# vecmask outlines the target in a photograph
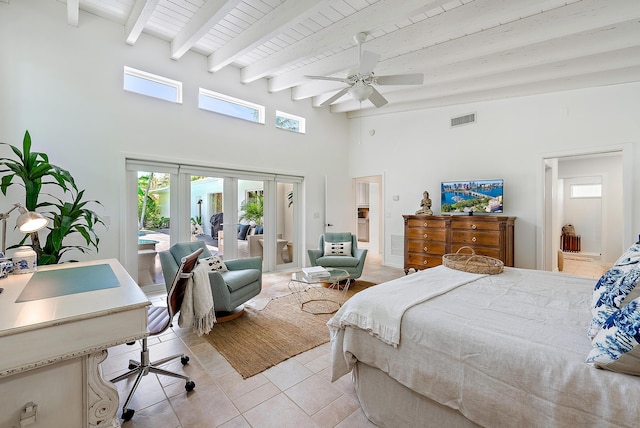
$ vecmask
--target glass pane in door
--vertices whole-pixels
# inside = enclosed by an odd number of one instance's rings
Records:
[[[170,247],[170,174],[158,172],[138,171],[138,202],[137,206],[138,232],[138,282],[140,286],[163,284],[164,280],[158,256],[158,252],[166,250]]]
[[[238,234],[237,238],[238,248],[238,258],[255,257],[264,257],[263,250],[264,243],[265,215],[265,202],[264,181],[259,181],[238,179],[238,217],[237,226]]]
[[[294,185],[290,183],[277,182],[276,186],[277,192],[276,220],[277,226],[276,253],[276,264],[281,265],[293,262],[293,245],[294,206]]]
[[[223,201],[223,191],[224,179],[219,177],[191,176],[190,222],[191,236],[192,241],[200,240],[205,242],[210,252],[214,255],[223,255],[224,247],[224,243],[223,222],[227,220],[224,218]]]

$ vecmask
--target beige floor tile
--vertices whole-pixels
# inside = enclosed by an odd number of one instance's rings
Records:
[[[341,395],[340,397],[330,404],[313,415],[312,418],[320,427],[327,428],[334,427],[355,412],[355,411],[360,409],[360,405],[357,400],[349,396]]]
[[[178,395],[169,399],[183,428],[191,427],[195,428],[208,427],[215,427],[227,422],[240,415],[240,413],[237,409],[223,392],[214,382],[197,385],[195,390],[191,392]]]
[[[223,424],[218,426],[220,428],[252,428],[243,416],[239,416]]]
[[[339,428],[373,428],[377,426],[370,421],[369,421],[362,410],[359,408],[341,422],[334,427]]]
[[[263,375],[279,388],[283,391],[313,375],[314,373],[296,360],[292,358],[270,368],[263,372]]]
[[[329,382],[320,376],[314,375],[293,386],[285,391],[285,394],[310,416],[313,415],[340,397],[343,394]]]
[[[310,417],[283,393],[281,393],[244,413],[243,415],[250,425],[254,428],[312,428],[318,426]]]
[[[270,382],[262,373],[249,378],[243,379],[241,375],[234,370],[219,378],[214,379],[216,382],[229,398],[233,400],[254,390]]]
[[[267,383],[232,400],[234,404],[240,412],[244,412],[281,393],[280,389],[270,382]]]
[[[131,420],[122,423],[122,428],[157,428],[161,427],[166,428],[182,428],[172,407],[165,401],[140,410],[136,410],[134,416]]]

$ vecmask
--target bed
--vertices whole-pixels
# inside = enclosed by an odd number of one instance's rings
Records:
[[[640,418],[640,377],[598,368],[584,361],[595,350],[587,331],[593,319],[594,280],[557,273],[506,267],[503,273],[496,275],[471,274],[440,266],[412,274],[362,291],[347,301],[328,323],[331,336],[332,355],[331,370],[334,381],[351,371],[359,400],[366,415],[375,425],[391,427],[442,426],[453,427],[481,426],[490,427],[575,427],[638,426]]]

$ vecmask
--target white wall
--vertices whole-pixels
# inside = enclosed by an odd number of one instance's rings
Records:
[[[505,182],[505,215],[518,217],[515,223],[515,263],[517,267],[536,268],[538,260],[537,240],[541,236],[543,212],[543,158],[553,154],[590,151],[599,148],[617,148],[625,144],[633,148],[631,164],[640,165],[640,122],[637,115],[640,97],[640,83],[620,85],[446,107],[385,114],[382,109],[370,116],[356,117],[350,121],[350,174],[355,177],[383,174],[385,178],[384,186],[385,260],[388,265],[402,266],[402,255],[391,255],[391,235],[403,235],[403,214],[412,213],[417,209],[424,189],[434,196],[433,210],[436,215],[440,211],[439,190],[441,181],[450,180],[503,178]],[[630,204],[623,222],[628,222],[630,231],[624,238],[629,245],[640,230],[640,170],[631,170],[632,189],[624,189],[626,203]],[[477,112],[477,123],[450,129],[450,117]],[[392,195],[399,195],[399,201],[392,201]]]
[[[270,95],[263,80],[248,84],[238,84],[238,70],[230,67],[214,74],[207,72],[206,57],[190,52],[177,61],[169,59],[169,44],[143,34],[134,46],[124,44],[124,27],[81,11],[78,28],[66,25],[66,6],[63,2],[27,0],[0,4],[0,140],[21,147],[23,134],[28,128],[33,140],[33,149],[48,154],[51,162],[69,170],[81,188],[87,189],[86,197],[103,203],[94,210],[108,218],[111,224],[108,230],[100,232],[100,254],[74,254],[78,259],[120,257],[123,250],[121,231],[124,227],[125,156],[133,153],[137,158],[288,174],[304,176],[306,239],[315,248],[319,233],[323,232],[323,219],[312,217],[313,212],[324,213],[324,176],[346,176],[347,119],[342,115],[331,115],[327,109],[313,109],[309,101],[293,102],[288,91]],[[122,91],[123,69],[125,65],[184,82],[184,103],[180,105]],[[197,92],[199,86],[264,105],[268,108],[266,125],[255,124],[197,109]],[[274,128],[276,108],[307,118],[306,136]],[[343,204],[333,208],[334,222],[347,225],[352,217],[350,207]],[[16,187],[0,204],[0,212],[5,212],[14,201],[23,201],[23,195]],[[347,200],[351,193],[349,188],[339,186],[332,190],[337,201]],[[21,238],[10,230],[9,245]],[[8,149],[0,147],[0,156],[9,156]]]

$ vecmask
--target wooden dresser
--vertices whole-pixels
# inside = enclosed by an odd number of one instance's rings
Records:
[[[442,263],[442,255],[455,252],[462,246],[472,247],[476,254],[488,256],[502,260],[506,266],[514,266],[514,227],[515,217],[484,215],[468,216],[444,216],[404,215],[404,269],[407,274],[411,268],[418,270],[437,266]]]

